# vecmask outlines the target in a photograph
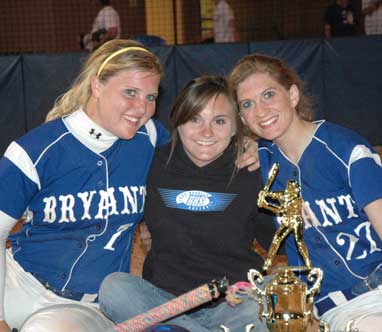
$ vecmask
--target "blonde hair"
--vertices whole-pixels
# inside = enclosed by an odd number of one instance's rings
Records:
[[[158,57],[146,49],[139,43],[131,40],[114,39],[104,44],[88,57],[83,69],[74,82],[70,89],[56,100],[55,104],[46,116],[46,122],[72,113],[82,107],[86,107],[90,99],[92,93],[91,88],[91,81],[96,75],[101,82],[105,82],[123,70],[145,71],[152,72],[162,75],[163,70]]]
[[[299,89],[300,96],[298,104],[295,108],[300,117],[304,120],[310,121],[313,117],[312,104],[312,99],[302,93],[303,85],[301,80],[298,74],[284,63],[279,58],[258,54],[252,54],[243,57],[233,68],[229,76],[229,83],[234,93],[235,98],[237,102],[237,89],[240,83],[247,79],[250,75],[257,73],[265,73],[271,76],[271,78],[288,90],[294,85]]]

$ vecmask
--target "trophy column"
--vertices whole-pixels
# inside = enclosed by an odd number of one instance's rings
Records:
[[[248,278],[257,297],[259,304],[262,309],[260,313],[265,318],[270,332],[306,332],[309,320],[313,320],[313,303],[314,295],[319,292],[321,282],[324,274],[320,268],[313,268],[303,238],[303,221],[301,215],[302,201],[299,182],[293,181],[288,181],[285,191],[270,191],[277,174],[279,168],[278,164],[274,164],[271,169],[264,189],[259,193],[258,206],[269,210],[282,217],[281,224],[275,234],[263,267],[265,272],[270,267],[273,259],[287,235],[293,232],[298,250],[306,266],[298,267],[287,266],[278,268],[275,278],[261,288],[264,279],[262,274],[256,270],[252,269],[248,271]],[[311,288],[295,275],[296,271],[307,274],[308,283],[312,283]],[[319,332],[329,332],[329,326],[321,320]]]

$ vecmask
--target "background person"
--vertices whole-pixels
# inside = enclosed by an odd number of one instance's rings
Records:
[[[126,273],[115,273],[107,277],[100,288],[100,306],[107,316],[118,323],[148,310],[209,281],[226,276],[231,283],[247,279],[247,273],[250,268],[261,269],[263,258],[251,249],[255,237],[265,248],[270,244],[274,229],[270,217],[259,213],[256,205],[257,195],[262,186],[259,172],[249,172],[245,169],[237,170],[234,159],[243,152],[242,129],[236,106],[224,78],[212,76],[203,76],[188,83],[176,101],[171,113],[172,138],[170,143],[157,150],[148,179],[145,219],[152,236],[152,246],[144,263],[143,276],[145,280]],[[247,324],[256,323],[255,331],[268,331],[264,322],[257,319],[258,305],[253,299],[246,298],[243,304],[234,308],[222,303],[212,308],[198,309],[189,315],[183,315],[170,321],[194,332],[221,331],[219,325],[224,324],[233,332],[244,331]]]
[[[111,0],[99,0],[102,6],[102,8],[98,13],[93,23],[92,29],[90,33],[81,38],[81,48],[82,48],[88,51],[93,51],[106,42],[110,40],[120,38],[121,33],[121,29],[120,18],[118,13],[111,5]]]
[[[236,40],[235,18],[234,13],[232,9],[228,3],[224,0],[215,0],[215,4],[213,14],[214,42],[218,43],[231,42],[235,42]]]
[[[324,33],[326,38],[336,37],[353,36],[356,34],[356,28],[358,21],[353,8],[350,4],[348,0],[336,0],[334,4],[328,6],[325,13],[325,18]]]
[[[322,318],[328,322],[332,331],[344,331],[348,329],[370,332],[379,330],[382,322],[382,299],[380,286],[382,278],[382,178],[381,159],[368,142],[353,131],[323,120],[311,123],[312,111],[309,100],[302,94],[302,84],[297,74],[277,58],[256,54],[243,57],[233,69],[230,75],[230,82],[235,91],[242,118],[246,125],[257,135],[262,138],[259,143],[259,154],[263,181],[274,163],[279,163],[280,168],[271,191],[284,190],[288,181],[294,180],[300,183],[303,201],[302,214],[305,229],[304,237],[313,267],[320,267],[324,273],[319,297],[314,304]],[[292,236],[285,241],[289,264],[293,266],[304,266]]]
[[[364,30],[366,35],[375,35],[382,34],[382,0],[362,0],[362,12],[364,16]]]

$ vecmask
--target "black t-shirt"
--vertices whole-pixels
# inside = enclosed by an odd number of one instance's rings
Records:
[[[268,249],[275,230],[271,216],[259,212],[257,206],[258,191],[262,188],[260,173],[241,170],[232,178],[235,157],[233,149],[229,148],[221,157],[204,167],[197,167],[188,157],[179,143],[168,163],[168,158],[170,151],[169,145],[162,147],[156,152],[147,183],[147,196],[144,213],[146,222],[152,236],[152,246],[144,264],[143,277],[155,285],[173,294],[178,295],[197,287],[206,282],[226,276],[231,284],[241,280],[247,280],[247,273],[250,268],[261,270],[263,259],[252,250],[252,242],[256,238],[264,248]]]

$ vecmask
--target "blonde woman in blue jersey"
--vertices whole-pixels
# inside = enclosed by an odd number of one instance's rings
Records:
[[[284,190],[289,180],[297,180],[301,187],[301,196],[303,200],[302,214],[304,225],[304,237],[313,266],[323,268],[324,274],[320,295],[314,303],[322,319],[328,322],[332,331],[379,331],[382,323],[382,240],[382,171],[380,158],[368,142],[353,131],[323,120],[312,122],[310,102],[302,93],[302,84],[297,74],[279,59],[263,55],[248,55],[240,60],[230,73],[230,82],[235,92],[242,120],[259,138],[259,156],[263,181],[274,163],[280,163],[280,169],[271,191]],[[286,246],[289,264],[293,266],[305,265],[296,248],[293,236],[288,236]]]
[[[0,164],[0,332],[9,331],[9,327],[20,328],[22,332],[103,331],[114,325],[98,311],[97,295],[99,286],[105,276],[114,271],[129,271],[132,237],[135,229],[142,216],[146,190],[146,178],[151,162],[155,146],[168,140],[168,132],[150,117],[154,114],[162,68],[157,57],[139,44],[130,41],[114,40],[105,44],[91,55],[70,90],[61,97],[48,115],[48,121],[10,144]],[[30,217],[19,232],[10,236],[11,248],[5,252],[5,242],[11,229],[22,216],[26,208]]]

